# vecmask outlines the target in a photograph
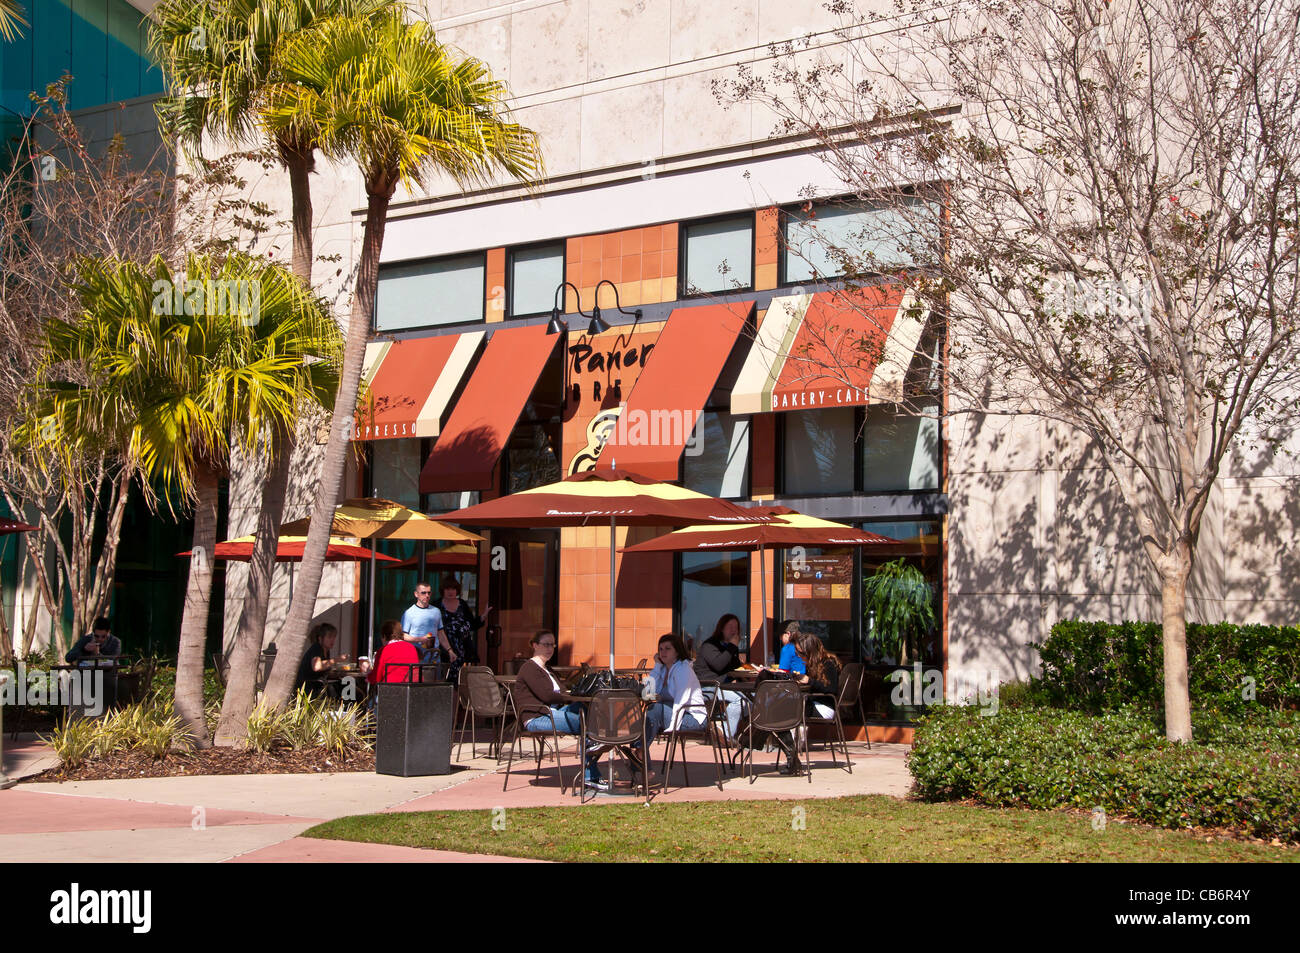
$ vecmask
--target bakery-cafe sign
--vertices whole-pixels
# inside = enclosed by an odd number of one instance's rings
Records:
[[[774,391],[772,395],[772,411],[845,405],[858,405],[867,403],[868,395],[866,391],[856,388],[839,386],[834,388]]]

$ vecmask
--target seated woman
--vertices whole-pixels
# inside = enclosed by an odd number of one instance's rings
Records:
[[[794,676],[796,682],[809,685],[812,693],[837,697],[841,668],[838,658],[824,648],[820,638],[812,633],[800,633],[795,642],[796,649],[806,668],[806,674]],[[779,737],[788,754],[787,763],[781,767],[781,774],[797,773],[800,769],[792,732],[781,732]],[[810,695],[806,700],[807,712],[822,717],[833,717],[833,711],[823,699],[815,699]]]
[[[381,624],[381,635],[384,644],[366,675],[367,680],[372,686],[382,683],[405,683],[409,681],[420,681],[419,672],[406,666],[419,664],[419,652],[414,645],[404,639],[400,620],[390,619]]]
[[[707,707],[699,680],[686,653],[682,640],[677,634],[669,633],[662,636],[658,644],[657,662],[649,677],[653,680],[658,701],[647,711],[647,745],[661,733],[668,731],[701,729],[707,714]]]
[[[795,674],[806,674],[806,667],[797,652],[796,642],[801,632],[798,621],[791,621],[781,635],[782,646],[779,657],[778,668],[783,671]]]
[[[520,666],[511,692],[520,724],[528,731],[555,731],[562,734],[580,734],[582,706],[561,690],[559,684],[549,670],[548,665],[556,650],[557,638],[551,630],[539,630],[529,642],[535,654]],[[589,752],[584,778],[588,786],[603,790],[608,790],[608,784],[600,777],[597,767],[599,757],[602,751]]]
[[[694,671],[698,678],[724,681],[729,673],[740,667],[740,624],[737,615],[727,613],[721,616],[711,636],[699,646],[694,665]],[[721,699],[725,707],[729,740],[738,738],[739,723],[745,706],[745,698],[737,693],[723,689]],[[711,697],[714,690],[712,686],[704,690],[707,697]]]
[[[295,684],[295,691],[306,687],[313,696],[322,693],[324,688],[324,681],[316,676],[330,668],[333,662],[332,652],[337,639],[337,629],[329,623],[320,623],[311,630],[310,643],[304,654],[299,667]],[[345,661],[347,656],[342,656],[337,661]]]

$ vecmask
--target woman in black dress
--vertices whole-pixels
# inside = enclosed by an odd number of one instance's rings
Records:
[[[457,682],[461,664],[479,665],[479,656],[477,642],[477,632],[485,623],[485,619],[475,614],[469,604],[460,599],[461,585],[454,579],[448,579],[442,585],[442,597],[437,606],[442,614],[444,631],[457,660],[451,663],[448,672],[448,681]],[[484,617],[492,611],[489,606],[484,613]]]

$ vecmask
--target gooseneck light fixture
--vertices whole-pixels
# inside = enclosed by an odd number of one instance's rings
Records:
[[[613,289],[615,300],[615,309],[622,314],[634,316],[634,324],[639,322],[642,317],[642,311],[639,307],[631,311],[622,308],[619,299],[617,285],[609,279],[603,279],[596,285],[594,293],[596,301],[593,309],[589,331],[592,335],[609,330],[610,325],[602,318],[598,300],[600,287],[607,284]]]

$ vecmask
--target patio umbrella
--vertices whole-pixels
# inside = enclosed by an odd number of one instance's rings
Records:
[[[479,565],[477,544],[468,543],[453,543],[455,544],[426,552],[423,568],[427,570],[443,570],[474,569]],[[387,565],[382,568],[394,570],[420,568],[420,560],[417,556]]]
[[[336,506],[331,523],[331,536],[343,536],[371,540],[379,539],[431,541],[477,542],[483,540],[481,536],[446,524],[393,501],[380,498],[351,498]],[[375,632],[375,607],[376,561],[373,557],[370,562],[370,592],[369,647],[373,655]],[[310,517],[283,524],[279,529],[283,535],[306,536],[310,526]]]
[[[347,542],[339,537],[331,537],[326,553],[326,561],[338,562],[343,561],[361,562],[368,560],[381,560],[387,562],[398,562],[394,557],[376,553],[372,550]],[[246,562],[251,561],[256,536],[249,535],[215,544],[213,558]],[[277,562],[301,562],[306,542],[305,536],[279,536],[276,557]],[[290,573],[290,600],[292,597],[293,575],[291,566]],[[177,556],[192,556],[192,551],[179,552]]]
[[[577,527],[608,523],[610,528],[609,635],[610,669],[614,669],[614,636],[616,599],[615,558],[616,552],[615,533],[618,525],[651,525],[668,526],[748,524],[771,519],[747,508],[623,470],[603,468],[571,475],[562,480],[440,515],[439,519],[480,526],[525,527]]]
[[[787,507],[758,507],[751,511],[778,519],[769,522],[730,526],[690,526],[623,549],[624,553],[715,551],[757,551],[760,555],[760,582],[763,617],[764,665],[770,660],[768,621],[766,609],[766,578],[764,553],[766,548],[788,548],[794,546],[816,546],[821,547],[902,545],[900,541],[833,522],[805,515]]]

